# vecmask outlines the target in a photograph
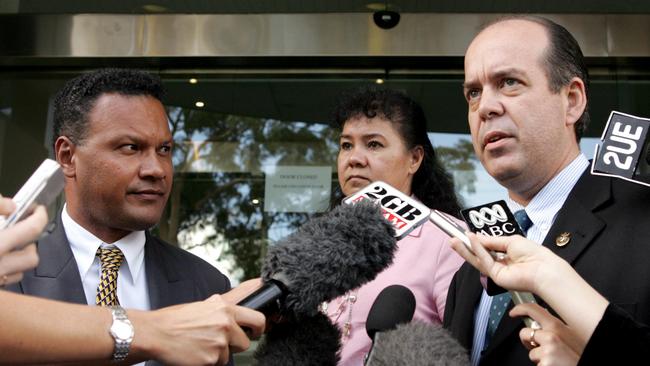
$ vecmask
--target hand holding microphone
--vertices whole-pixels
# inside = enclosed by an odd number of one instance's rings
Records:
[[[556,286],[553,273],[559,267],[566,267],[570,269],[570,265],[561,258],[554,254],[547,248],[539,245],[519,235],[499,237],[468,233],[471,244],[471,251],[457,239],[453,238],[451,242],[452,247],[465,259],[482,273],[488,276],[500,286],[510,289],[533,292],[543,297],[548,288]],[[488,250],[501,251],[507,253],[506,259],[497,261],[489,254]]]
[[[237,304],[261,311],[267,315],[279,313],[285,320],[274,325],[264,340],[255,356],[259,365],[335,365],[338,361],[338,354],[340,347],[340,335],[338,330],[324,314],[319,313],[318,308],[320,304],[345,293],[375,278],[378,273],[391,264],[397,246],[393,226],[385,220],[377,206],[367,201],[352,205],[341,205],[325,215],[309,221],[288,237],[270,248],[262,268],[263,286]]]
[[[471,242],[474,251],[470,252],[457,239],[452,239],[452,246],[462,256],[483,273],[489,276],[500,286],[533,292],[543,299],[568,324],[578,337],[581,346],[571,346],[576,351],[581,352],[601,318],[608,302],[578,275],[569,263],[546,248],[520,236],[496,237],[470,234]],[[507,252],[509,258],[505,261],[495,261],[487,252],[487,248]],[[527,315],[528,313],[512,309],[518,315]]]
[[[573,330],[569,327],[561,320],[551,314],[545,309],[536,304],[521,304],[512,309],[510,313],[511,316],[528,316],[535,319],[542,325],[543,329],[536,330],[529,328],[521,328],[519,335],[522,344],[530,351],[529,356],[530,360],[537,364],[547,365],[575,365],[577,364],[585,346],[579,339]]]
[[[261,288],[238,304],[268,313],[278,312],[284,316],[284,321],[273,325],[254,356],[258,365],[336,365],[340,348],[340,334],[338,328],[323,314],[317,311],[319,304],[358,287],[371,280],[391,263],[396,247],[393,227],[383,218],[378,207],[368,202],[362,202],[352,205],[341,205],[325,215],[308,222],[287,238],[269,249],[262,271],[262,276],[265,282]]]
[[[309,221],[287,238],[269,248],[262,270],[263,286],[238,304],[269,314],[279,310],[282,315],[311,316],[317,314],[319,304],[341,295],[375,278],[377,274],[391,264],[396,248],[393,226],[382,215],[378,207],[370,202],[361,202],[353,205],[342,205],[322,216]]]

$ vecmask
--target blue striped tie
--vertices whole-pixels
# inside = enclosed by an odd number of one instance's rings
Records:
[[[509,291],[495,296],[492,299],[486,332],[485,344],[484,346],[486,349],[490,340],[497,328],[503,315],[506,311],[511,299]],[[521,229],[525,235],[529,229],[533,224],[523,208],[522,210],[515,211],[514,216]]]

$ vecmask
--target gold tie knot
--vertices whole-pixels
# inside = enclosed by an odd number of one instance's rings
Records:
[[[95,254],[100,258],[101,266],[101,273],[96,298],[96,304],[100,306],[114,306],[120,304],[117,294],[117,281],[119,268],[124,258],[123,253],[116,247],[110,248],[99,248]]]
[[[119,270],[119,268],[124,258],[124,256],[120,249],[116,247],[111,248],[98,248],[96,255],[100,258],[101,267],[103,271],[115,271]]]

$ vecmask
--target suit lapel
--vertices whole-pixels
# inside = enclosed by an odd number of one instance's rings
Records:
[[[186,278],[183,274],[183,270],[187,271],[188,269],[179,268],[174,258],[163,246],[164,245],[146,231],[145,256],[145,268],[151,309],[157,309],[168,306],[183,303],[195,301],[194,290],[194,284],[192,280]]]
[[[611,200],[611,180],[592,176],[587,169],[567,198],[551,228],[545,238],[543,244],[568,262],[573,263],[580,254],[592,243],[594,238],[606,227],[605,223],[593,213],[599,208]],[[485,354],[489,353],[523,325],[521,318],[511,318],[506,314],[503,318],[488,347]],[[556,246],[556,238],[563,232],[571,233],[570,243],[563,247]],[[512,302],[507,311],[513,307]]]
[[[475,309],[477,308],[480,301],[483,290],[480,280],[480,272],[472,267],[472,272],[470,273],[471,281],[470,280],[471,287],[467,295],[462,300],[461,309],[467,309],[470,311],[465,311],[461,319],[462,326],[466,331],[462,334],[463,340],[470,348],[473,343],[473,338],[474,336],[473,327],[475,315]]]
[[[573,264],[576,259],[593,241],[596,236],[605,228],[606,223],[593,213],[611,200],[611,179],[593,176],[586,171],[576,187],[575,192],[569,196],[545,239],[543,244],[568,262]],[[565,232],[571,235],[570,241],[566,246],[560,247],[556,244],[556,237]]]
[[[454,285],[455,289],[450,288],[450,291],[457,291],[453,298],[453,303],[448,302],[446,305],[445,318],[445,324],[453,335],[462,345],[468,349],[472,347],[473,340],[474,318],[475,310],[480,300],[483,288],[480,282],[480,273],[473,267],[466,262],[458,271]],[[451,314],[447,315],[450,310]]]
[[[68,241],[59,214],[55,222],[55,227],[48,231],[49,235],[38,241],[39,264],[34,271],[26,274],[21,284],[24,293],[63,301],[83,304],[87,303],[77,264]]]

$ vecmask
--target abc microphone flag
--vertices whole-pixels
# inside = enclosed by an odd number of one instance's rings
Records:
[[[601,138],[602,144],[596,146],[591,170],[592,174],[619,178],[643,185],[650,186],[650,147],[649,140],[650,119],[635,116],[615,111],[612,111],[606,125]]]
[[[462,209],[461,214],[468,225],[471,231],[488,236],[499,236],[518,235],[525,236],[514,217],[512,213],[508,208],[504,200],[497,201],[463,210]]]
[[[514,216],[507,206],[504,200],[497,201],[466,209],[460,212],[471,231],[489,236],[503,236],[518,235],[525,236]],[[520,291],[509,291],[515,304],[530,303],[537,303],[532,293]],[[537,322],[529,317],[524,317],[525,326],[535,329],[541,329],[541,325]]]

